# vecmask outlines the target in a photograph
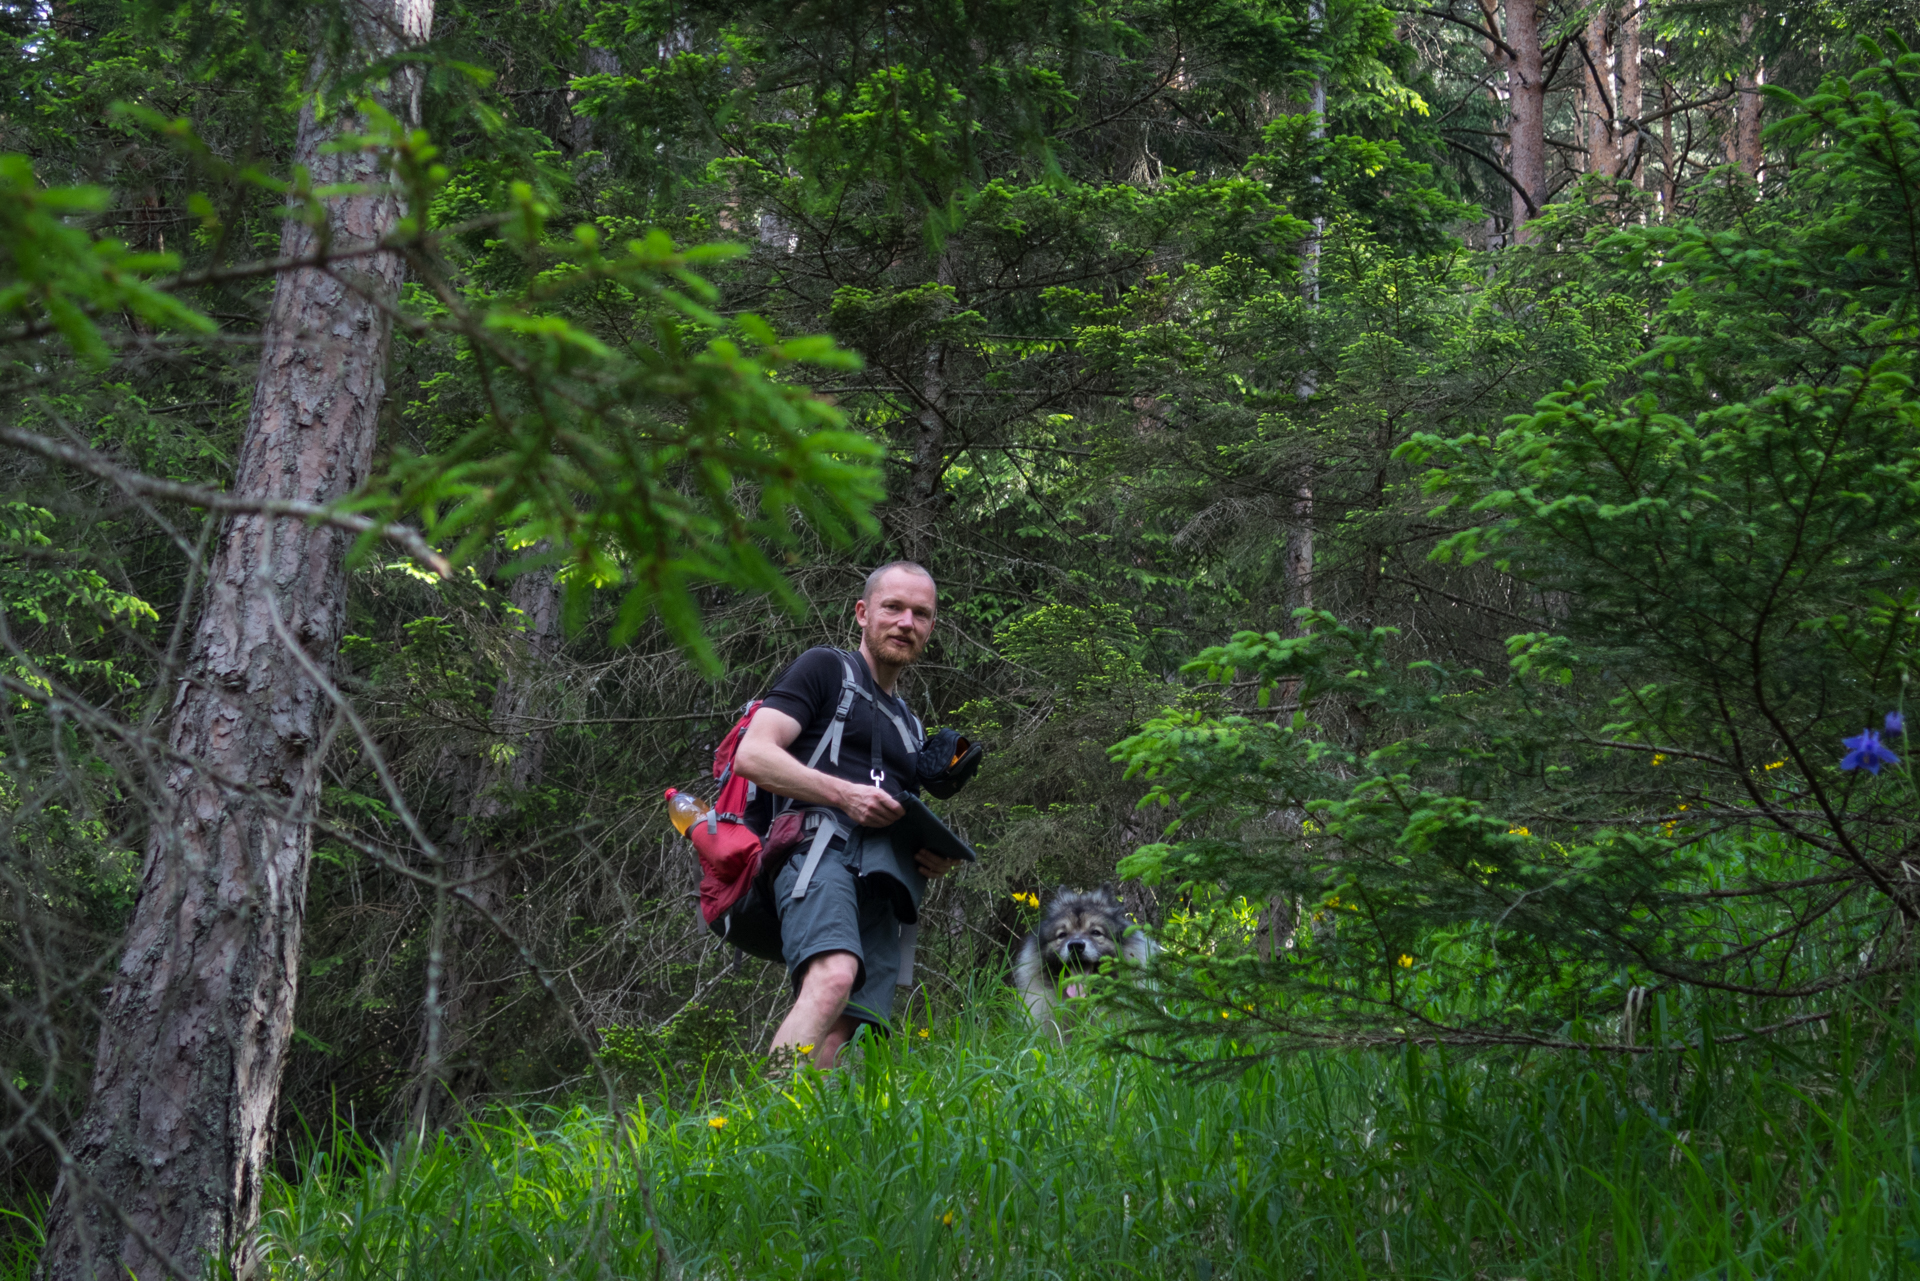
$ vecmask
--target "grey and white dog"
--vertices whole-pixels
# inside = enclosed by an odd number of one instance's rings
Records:
[[[1103,959],[1114,958],[1144,966],[1158,953],[1158,945],[1139,927],[1128,919],[1114,887],[1110,883],[1095,890],[1073,890],[1061,885],[1048,899],[1036,929],[1021,944],[1014,970],[1014,984],[1036,1024],[1056,1024],[1060,1002],[1085,994],[1087,977],[1097,971]]]

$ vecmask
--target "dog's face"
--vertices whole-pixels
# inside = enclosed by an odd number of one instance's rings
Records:
[[[1034,935],[1043,950],[1047,972],[1057,980],[1062,974],[1095,972],[1103,959],[1120,955],[1127,923],[1119,900],[1110,885],[1089,892],[1059,888],[1048,903]]]
[[[1109,957],[1143,967],[1150,965],[1158,949],[1149,935],[1129,922],[1113,885],[1089,891],[1060,887],[1050,898],[1035,929],[1021,944],[1012,978],[1034,1022],[1057,1027],[1061,1013],[1061,1001],[1088,995],[1090,975]]]

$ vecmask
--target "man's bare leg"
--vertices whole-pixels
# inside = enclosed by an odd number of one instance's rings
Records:
[[[854,1021],[843,1014],[858,975],[859,959],[851,952],[835,951],[820,954],[807,963],[795,1004],[776,1031],[771,1048],[775,1052],[791,1049],[797,1053],[802,1046],[812,1047],[814,1065],[823,1068],[831,1067],[835,1056],[852,1033]]]
[[[834,1023],[820,1042],[814,1056],[814,1062],[817,1067],[824,1070],[834,1067],[839,1053],[858,1029],[859,1021],[847,1014],[842,1014]]]

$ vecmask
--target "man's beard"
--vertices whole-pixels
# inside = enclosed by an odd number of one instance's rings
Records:
[[[877,639],[873,645],[875,655],[889,662],[904,665],[916,660],[923,647],[915,644],[913,640],[887,634]]]

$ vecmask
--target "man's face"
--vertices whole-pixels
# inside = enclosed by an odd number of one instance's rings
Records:
[[[934,626],[936,607],[936,587],[931,579],[908,570],[893,570],[884,575],[875,586],[870,598],[856,602],[856,619],[868,649],[877,660],[902,667],[917,659],[927,644]]]

